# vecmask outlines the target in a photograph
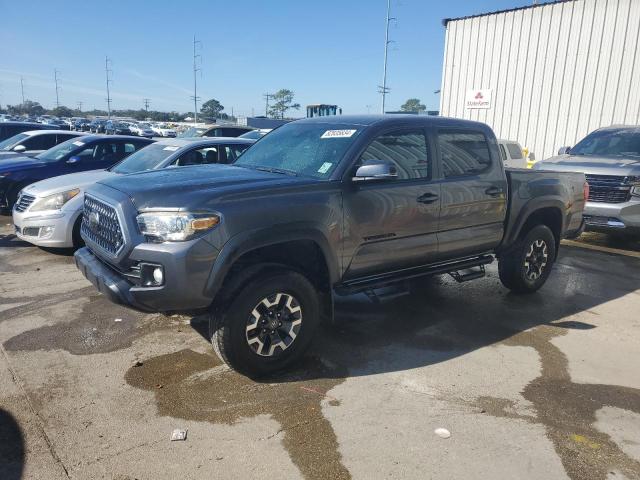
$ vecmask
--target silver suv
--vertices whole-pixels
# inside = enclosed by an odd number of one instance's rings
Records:
[[[623,233],[640,237],[640,126],[613,126],[597,130],[589,134],[574,147],[564,147],[559,150],[558,156],[536,163],[533,169],[559,171],[575,171],[585,173],[590,188],[589,199],[584,210],[584,214],[587,230]]]

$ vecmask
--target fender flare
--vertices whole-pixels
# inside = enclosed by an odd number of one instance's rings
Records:
[[[338,258],[333,252],[326,237],[319,228],[309,224],[299,224],[284,227],[277,226],[246,231],[236,235],[226,242],[220,251],[211,271],[204,291],[213,298],[220,289],[230,269],[241,256],[253,250],[272,245],[294,241],[305,240],[314,242],[321,249],[329,274],[329,278],[332,285],[338,281],[339,275]]]
[[[562,234],[565,230],[566,219],[564,214],[566,207],[563,201],[558,198],[546,198],[542,199],[533,199],[525,203],[522,207],[518,215],[512,225],[507,231],[499,250],[504,250],[510,247],[520,235],[524,226],[531,216],[542,209],[552,208],[558,211],[560,215],[561,221],[560,238],[556,239],[559,244]]]

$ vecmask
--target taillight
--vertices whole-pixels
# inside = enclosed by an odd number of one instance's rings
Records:
[[[590,187],[588,183],[586,182],[585,181],[583,188],[583,194],[585,202],[588,200],[590,191]]]

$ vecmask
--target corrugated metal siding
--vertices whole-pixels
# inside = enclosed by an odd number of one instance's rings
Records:
[[[574,0],[500,13],[449,21],[447,25],[440,107],[441,115],[481,121],[489,124],[500,138],[515,140],[535,154],[537,159],[551,157],[561,146],[574,145],[593,129],[614,124],[640,124],[640,37],[640,0]],[[466,109],[465,104],[466,91],[475,89],[492,89],[492,104],[490,109]]]

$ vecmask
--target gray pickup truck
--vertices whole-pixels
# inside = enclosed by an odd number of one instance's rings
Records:
[[[360,292],[433,274],[450,274],[460,282],[484,276],[484,267],[498,257],[500,279],[507,288],[520,293],[534,292],[544,284],[556,258],[561,238],[579,234],[583,226],[582,214],[586,191],[584,174],[504,170],[494,133],[484,124],[447,118],[393,115],[324,117],[291,122],[270,133],[246,151],[233,165],[189,166],[106,179],[86,189],[81,232],[87,246],[75,252],[76,265],[93,284],[114,302],[151,312],[211,312],[210,333],[215,352],[234,369],[256,376],[282,368],[302,355],[321,320],[333,321],[333,296]]]

